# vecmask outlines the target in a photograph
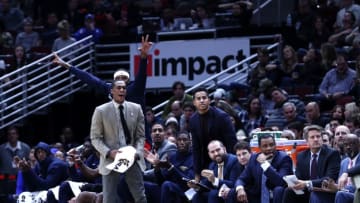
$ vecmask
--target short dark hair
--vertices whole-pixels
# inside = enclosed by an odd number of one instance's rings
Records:
[[[205,92],[208,97],[209,95],[209,94],[208,90],[204,87],[199,87],[193,90],[193,101],[195,98],[195,94],[199,92]]]
[[[266,139],[271,137],[275,143],[275,139],[272,133],[271,132],[269,133],[263,133],[259,136],[258,137],[258,144],[259,148],[261,145],[261,141],[262,139]]]
[[[185,102],[184,103],[182,107],[182,109],[184,109],[188,107],[192,109],[194,112],[196,109],[192,102],[188,101],[187,101]]]
[[[268,49],[264,47],[261,47],[257,49],[257,54],[261,53],[262,54],[265,56],[269,56],[269,50]]]
[[[183,134],[187,136],[189,140],[190,139],[191,139],[190,133],[186,131],[178,131],[180,132],[176,132],[176,138],[178,138],[178,136]]]
[[[185,84],[183,82],[179,81],[175,81],[172,86],[172,90],[175,90],[178,85],[180,85],[182,89],[186,90],[185,89]]]
[[[146,106],[145,109],[145,113],[149,111],[153,112],[153,110],[151,106]]]
[[[236,151],[241,150],[246,150],[250,153],[251,153],[251,149],[249,143],[245,141],[241,141],[237,142],[234,146],[234,151],[236,154]]]

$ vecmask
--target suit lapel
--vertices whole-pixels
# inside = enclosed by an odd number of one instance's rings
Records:
[[[360,153],[358,153],[357,158],[355,164],[356,165],[360,164]]]
[[[311,178],[310,177],[310,161],[311,153],[309,149],[308,151],[306,151],[305,159],[303,164],[305,173],[305,177]]]
[[[111,125],[113,129],[113,132],[115,132],[117,136],[118,135],[120,127],[119,122],[120,122],[117,117],[118,109],[116,109],[113,103],[114,102],[111,102],[108,109],[109,111],[109,115],[111,115],[112,119],[111,119],[115,124],[116,125]]]
[[[322,176],[324,175],[323,171],[323,167],[325,166],[324,160],[325,162],[325,157],[327,153],[327,149],[328,148],[322,147],[319,155],[318,162],[318,176]]]

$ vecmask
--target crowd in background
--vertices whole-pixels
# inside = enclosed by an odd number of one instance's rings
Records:
[[[221,190],[219,202],[232,198],[239,201],[245,198],[253,198],[262,192],[257,189],[245,187],[252,175],[251,168],[261,169],[265,172],[277,167],[281,168],[283,161],[290,164],[285,166],[283,176],[295,173],[301,181],[297,187],[310,191],[329,176],[336,181],[339,175],[339,184],[347,183],[340,171],[341,160],[350,160],[357,163],[360,132],[360,74],[359,39],[360,5],[355,1],[349,0],[327,1],[298,0],[294,9],[288,16],[286,23],[288,31],[296,36],[284,46],[280,55],[274,57],[264,48],[257,49],[258,65],[249,72],[246,84],[222,85],[211,96],[203,89],[201,99],[196,91],[191,95],[185,93],[186,84],[180,81],[174,82],[172,87],[173,93],[161,116],[156,117],[150,106],[142,106],[145,117],[145,123],[147,169],[155,169],[155,176],[161,174],[166,181],[153,176],[144,176],[146,194],[149,202],[167,201],[157,199],[170,197],[156,196],[156,191],[172,191],[167,180],[180,184],[180,191],[193,187],[201,194],[197,186],[176,182],[167,176],[175,168],[187,173],[186,177],[198,181],[197,176],[203,176],[203,182],[220,191],[219,181],[224,179],[213,162],[222,162],[230,154],[237,154],[238,162],[232,156],[234,166],[239,163],[245,172],[241,174],[234,174],[227,186],[231,186],[229,190]],[[167,31],[175,30],[170,26],[175,17],[190,17],[200,29],[215,25],[215,13],[223,10],[231,1],[213,1],[193,3],[189,1],[98,1],[75,0],[50,2],[44,1],[18,1],[2,0],[0,10],[0,43],[3,51],[15,50],[14,58],[9,68],[5,72],[13,70],[27,63],[32,50],[37,47],[45,47],[51,50],[57,50],[92,33],[97,44],[103,35],[115,33],[125,36],[136,35],[143,16],[161,16],[162,22],[160,30]],[[18,170],[23,172],[24,181],[39,180],[28,171],[48,176],[46,184],[40,181],[26,187],[32,191],[46,190],[58,184],[66,190],[61,198],[69,200],[74,196],[63,181],[67,179],[90,182],[83,191],[101,192],[100,176],[97,167],[99,156],[91,147],[88,139],[82,145],[92,149],[92,153],[79,157],[75,148],[81,144],[75,142],[72,137],[71,128],[65,128],[57,143],[40,143],[32,148],[19,140],[19,131],[15,126],[7,129],[7,142],[0,146],[0,166],[0,179],[10,181],[12,185],[7,187],[5,194],[20,194],[24,189],[21,185]],[[331,167],[326,165],[325,173],[320,172],[313,177],[307,176],[298,171],[287,156],[274,150],[274,137],[259,138],[260,149],[263,141],[272,145],[270,152],[264,147],[260,153],[254,154],[243,163],[238,151],[250,148],[236,148],[236,142],[247,143],[260,131],[282,131],[282,138],[290,140],[305,139],[315,154],[321,151],[332,156]],[[221,124],[222,129],[229,127],[230,132],[205,132],[201,115],[209,109],[227,118],[214,122],[214,126]],[[238,3],[226,8],[233,12],[237,9],[246,21],[239,22],[239,26],[248,26],[251,16],[251,3]],[[184,170],[185,163],[176,164],[180,157],[185,159],[189,153],[197,157],[203,164],[197,164],[191,159]],[[274,191],[278,186],[285,190],[286,182],[271,180],[270,188]],[[314,195],[312,201],[324,201],[326,197]],[[207,202],[206,197],[195,197],[194,202]],[[59,171],[53,174],[49,172],[52,167],[59,167]],[[201,140],[201,133],[209,135],[208,140]],[[164,157],[160,156],[160,149],[166,146]],[[283,201],[293,198],[287,191]],[[305,162],[315,159],[303,155]],[[169,156],[178,149],[180,155]],[[357,165],[347,164],[346,170]],[[48,191],[48,201],[54,197]],[[203,112],[202,105],[206,105],[207,110]],[[222,159],[218,159],[216,153],[220,153]],[[319,159],[319,167],[325,166]],[[131,198],[120,192],[123,198]],[[183,201],[185,196],[180,196],[178,200]],[[334,192],[331,200],[336,201]],[[265,160],[270,153],[270,161]],[[205,104],[200,103],[202,99],[206,100]],[[210,140],[219,137],[219,141]],[[202,169],[213,170],[211,173]],[[281,157],[275,160],[275,155]],[[224,134],[232,138],[227,139]],[[30,161],[25,163],[24,158]],[[81,148],[81,152],[87,151]]]

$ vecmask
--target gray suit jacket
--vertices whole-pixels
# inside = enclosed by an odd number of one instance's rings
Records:
[[[125,136],[122,129],[120,118],[117,114],[118,114],[119,110],[115,108],[115,107],[112,101],[96,107],[96,108],[93,114],[90,133],[91,141],[96,150],[100,153],[99,173],[103,175],[108,175],[111,171],[106,168],[106,165],[113,162],[113,160],[105,157],[109,150],[118,149],[121,147],[126,146]],[[144,149],[145,132],[144,127],[144,118],[142,110],[140,105],[130,102],[126,101],[123,103],[124,107],[124,113],[125,117],[131,136],[131,145],[136,149],[138,154],[140,158],[137,162],[142,170],[145,171],[145,163],[143,155]]]

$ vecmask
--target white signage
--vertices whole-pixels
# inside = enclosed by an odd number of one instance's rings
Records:
[[[221,39],[192,40],[178,41],[172,41],[160,42],[153,44],[149,54],[149,59],[147,69],[147,88],[170,88],[175,80],[184,82],[186,86],[191,86],[200,82],[206,79],[214,74],[218,73],[239,62],[237,57],[241,51],[245,56],[249,56],[250,51],[249,38],[225,38]],[[134,43],[130,45],[130,54],[131,58],[130,65],[132,78],[137,71],[140,59],[138,48],[140,43]]]

